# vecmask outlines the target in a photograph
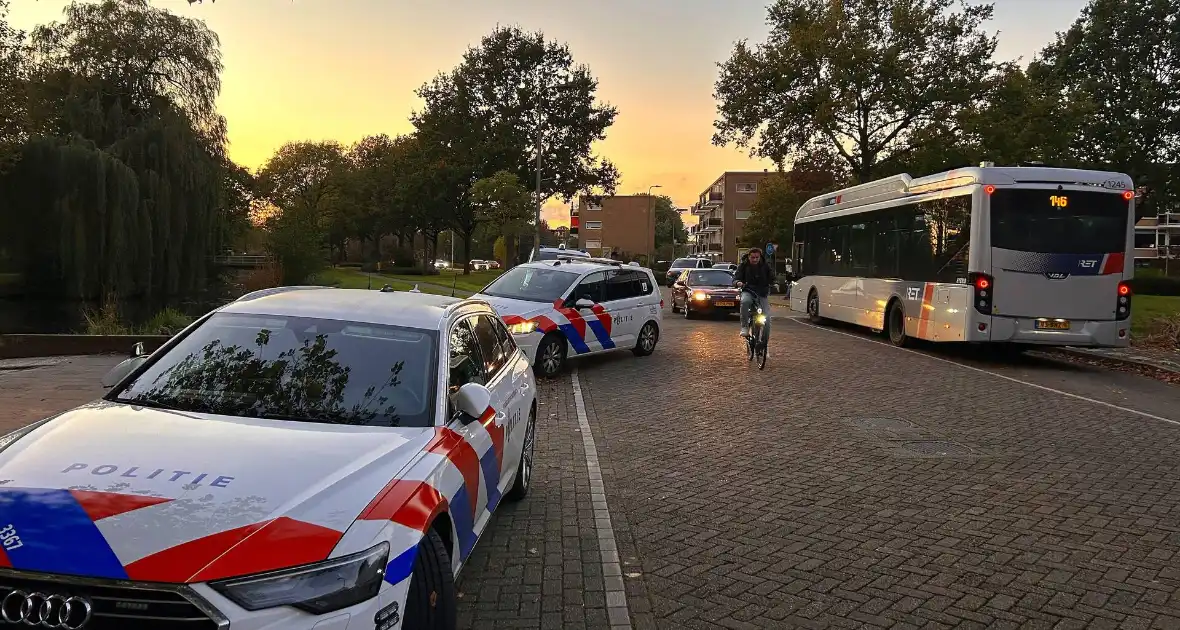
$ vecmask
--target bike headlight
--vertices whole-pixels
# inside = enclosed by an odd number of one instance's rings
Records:
[[[522,335],[529,334],[535,331],[537,327],[536,321],[525,321],[523,322],[515,323],[508,327],[511,334],[516,335]]]
[[[281,606],[292,606],[314,614],[323,614],[351,606],[377,596],[384,576],[389,553],[389,543],[383,542],[366,551],[305,566],[246,577],[236,578],[210,583],[211,587],[244,609],[254,611]]]
[[[697,292],[693,294],[693,299],[700,301],[706,300],[709,296],[703,292]]]
[[[763,324],[766,320],[766,316],[763,314],[758,314],[755,319],[755,321],[759,324]]]

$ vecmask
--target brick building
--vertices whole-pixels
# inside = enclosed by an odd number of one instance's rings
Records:
[[[714,261],[737,262],[739,258],[738,242],[762,181],[772,173],[764,171],[726,171],[700,195],[699,201],[691,207],[691,212],[698,217],[698,223],[689,228],[692,253],[709,257]]]
[[[584,196],[577,199],[573,214],[577,217],[578,233],[578,247],[596,256],[609,256],[612,251],[627,256],[649,255],[654,251],[655,231],[654,213],[656,197],[643,194],[637,195],[607,196],[600,197]]]

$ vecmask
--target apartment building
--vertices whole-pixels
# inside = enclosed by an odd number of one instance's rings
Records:
[[[1135,261],[1148,261],[1167,258],[1174,259],[1180,259],[1180,211],[1171,211],[1152,216],[1142,218],[1135,224]]]
[[[691,212],[698,217],[698,223],[689,228],[690,250],[693,254],[706,256],[715,261],[737,262],[739,255],[738,242],[762,181],[771,174],[767,171],[726,171],[701,194],[698,202],[692,206]]]
[[[580,196],[572,210],[571,225],[578,225],[578,247],[596,256],[609,256],[612,252],[630,256],[651,255],[654,251],[655,232],[654,207],[656,197],[643,194],[638,195],[594,196]]]

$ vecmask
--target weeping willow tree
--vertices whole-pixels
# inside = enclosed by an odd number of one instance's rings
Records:
[[[121,295],[174,295],[198,291],[206,285],[209,255],[216,251],[229,213],[231,178],[240,178],[225,154],[225,122],[215,109],[222,67],[217,36],[202,23],[150,6],[146,0],[106,0],[95,3],[73,3],[64,10],[64,20],[38,27],[31,35],[30,137],[20,153],[22,161],[0,180],[0,187],[9,198],[0,212],[5,238],[23,264],[27,286],[48,293],[91,298],[106,293]]]

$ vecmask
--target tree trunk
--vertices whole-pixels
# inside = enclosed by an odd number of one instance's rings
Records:
[[[463,268],[463,274],[467,276],[470,272],[470,254],[473,237],[473,229],[462,231],[463,237],[463,259],[464,263]]]
[[[516,265],[517,247],[517,235],[506,235],[504,239],[505,251],[505,259],[502,263],[506,269]]]

